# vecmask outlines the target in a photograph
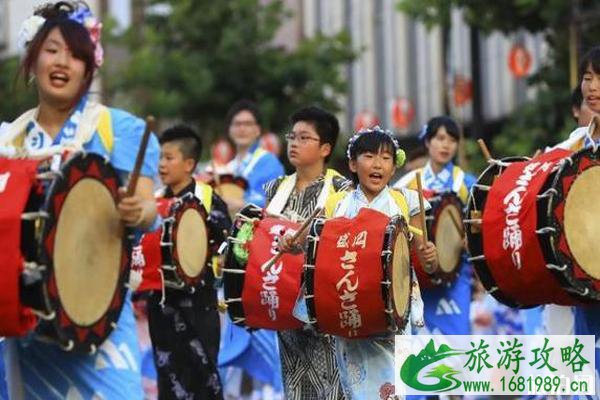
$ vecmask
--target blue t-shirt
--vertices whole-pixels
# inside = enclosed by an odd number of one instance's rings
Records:
[[[94,355],[89,355],[65,352],[55,345],[40,342],[30,335],[22,339],[9,339],[6,347],[10,347],[7,368],[8,381],[11,393],[17,393],[22,390],[24,398],[41,399],[62,399],[66,398],[97,399],[143,399],[141,375],[141,360],[131,299],[128,294],[115,329]],[[94,134],[91,140],[83,145],[86,151],[106,156],[122,176],[133,169],[137,152],[145,127],[144,121],[122,110],[110,109],[113,131],[113,145],[111,153],[103,146],[98,133]],[[141,174],[148,177],[154,177],[157,173],[160,150],[156,136],[151,135],[144,160]]]

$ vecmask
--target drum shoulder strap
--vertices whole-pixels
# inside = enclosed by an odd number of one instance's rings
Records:
[[[325,203],[325,214],[326,218],[332,218],[336,210],[337,206],[350,192],[340,191],[342,192],[336,192],[330,195],[327,199]]]
[[[195,195],[202,203],[207,212],[210,213],[212,208],[212,200],[213,188],[209,185],[202,182],[196,181]]]
[[[409,208],[408,203],[405,197],[402,193],[401,191],[394,189],[390,189],[390,194],[395,202],[399,208],[402,215],[406,220],[408,222],[410,217],[409,212]]]
[[[468,198],[469,194],[468,188],[466,186],[464,181],[465,175],[464,171],[458,166],[454,166],[453,171],[453,186],[452,190],[456,193],[463,203],[466,203]]]
[[[97,127],[97,132],[102,143],[106,150],[111,153],[113,148],[114,142],[114,135],[111,114],[109,108],[105,107],[100,114]]]

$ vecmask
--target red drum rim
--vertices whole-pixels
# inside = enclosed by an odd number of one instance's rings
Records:
[[[119,224],[124,231],[121,237],[120,253],[116,258],[119,262],[115,266],[117,279],[114,283],[114,293],[106,304],[107,308],[104,314],[95,321],[88,320],[81,324],[74,320],[66,311],[69,307],[64,304],[60,294],[58,278],[55,270],[56,266],[54,260],[55,256],[57,233],[61,213],[71,189],[84,179],[94,180],[105,187],[113,201],[115,208],[118,201],[118,188],[120,184],[118,175],[111,165],[101,156],[89,153],[77,153],[64,163],[61,169],[62,174],[53,181],[48,191],[44,208],[48,215],[43,227],[41,251],[41,260],[48,268],[45,278],[45,284],[50,311],[56,311],[56,317],[52,321],[58,336],[59,341],[63,342],[69,349],[85,352],[94,352],[97,348],[110,334],[115,327],[123,306],[127,289],[126,284],[129,274],[132,239],[131,230]],[[85,245],[83,239],[79,237],[80,245]],[[74,269],[78,267],[74,265],[68,269]]]

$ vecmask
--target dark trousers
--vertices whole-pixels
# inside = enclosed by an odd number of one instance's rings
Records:
[[[164,307],[160,305],[161,293],[153,293],[148,300],[148,315],[149,329],[152,342],[154,359],[158,375],[159,400],[182,399],[188,400],[197,399],[223,399],[222,387],[217,370],[217,361],[220,339],[220,322],[216,306],[217,302],[215,289],[204,287],[191,294],[183,291],[167,290]]]

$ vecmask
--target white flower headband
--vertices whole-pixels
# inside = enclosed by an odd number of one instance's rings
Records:
[[[346,155],[349,161],[351,158],[351,150],[353,146],[358,138],[365,134],[374,133],[380,133],[389,136],[396,150],[395,153],[395,163],[396,167],[401,168],[404,164],[406,159],[406,155],[404,151],[400,146],[398,141],[392,132],[384,129],[379,126],[374,126],[376,127],[363,129],[358,132],[350,138],[347,147]]]
[[[88,30],[91,40],[95,47],[94,55],[96,67],[100,67],[103,62],[103,49],[100,41],[101,35],[102,24],[92,13],[88,7],[83,7],[75,10],[67,16],[68,18],[84,26]],[[18,47],[25,50],[29,44],[34,38],[46,21],[46,19],[38,15],[33,15],[25,20],[22,25],[18,35]]]

